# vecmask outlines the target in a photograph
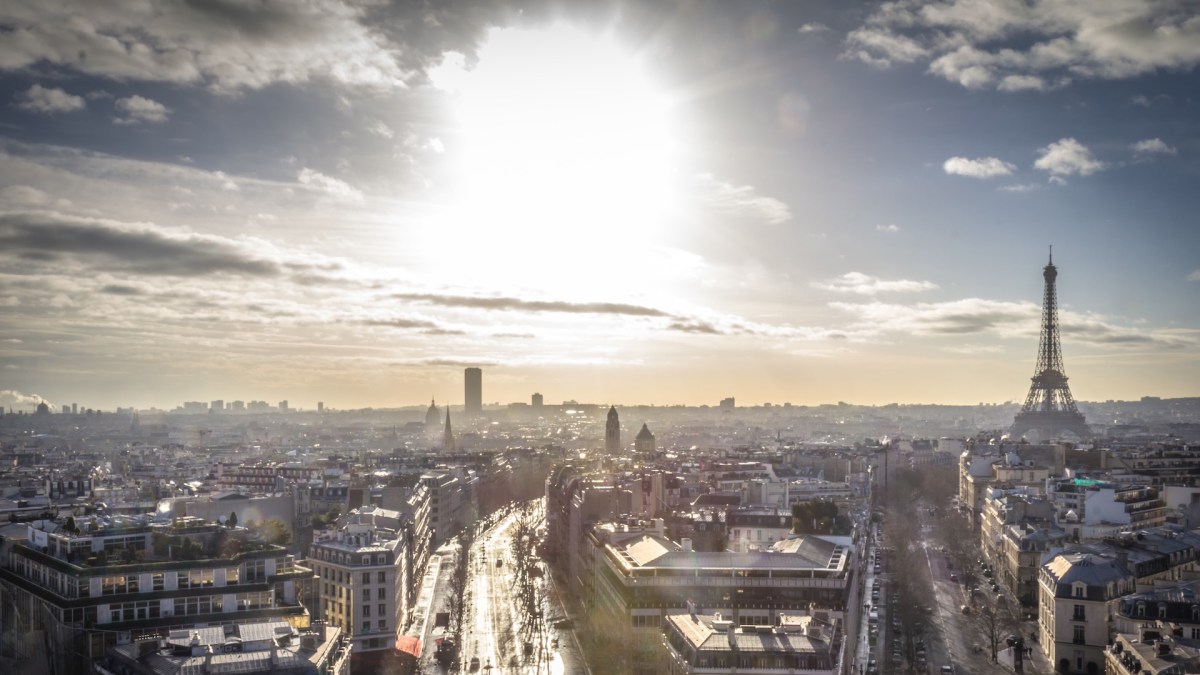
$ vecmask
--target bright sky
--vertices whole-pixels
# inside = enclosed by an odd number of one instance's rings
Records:
[[[1055,245],[1065,367],[1080,401],[1200,395],[1200,228],[1195,224],[1200,158],[1200,12],[1194,4],[1117,0],[1010,0],[743,2],[464,2],[413,9],[373,2],[51,3],[32,0],[0,4],[0,405],[173,406],[184,400],[288,400],[296,408],[462,403],[462,368],[484,368],[484,402],[558,401],[711,404],[728,395],[743,403],[977,403],[1024,399],[1036,356],[1043,264]]]

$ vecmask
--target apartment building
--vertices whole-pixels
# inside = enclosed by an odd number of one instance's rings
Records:
[[[1104,652],[1109,640],[1109,626],[1120,598],[1136,591],[1136,579],[1116,558],[1088,553],[1059,554],[1042,566],[1039,581],[1039,645],[1060,673],[1096,673],[1104,667],[1105,657]]]
[[[353,655],[364,655],[371,652],[383,653],[393,651],[397,629],[401,627],[409,608],[406,582],[411,576],[408,565],[406,538],[404,533],[377,527],[372,524],[354,523],[335,531],[327,530],[316,534],[311,548],[309,561],[317,576],[315,593],[318,605],[315,612],[330,625],[340,628],[351,642]]]
[[[23,540],[5,542],[0,569],[0,591],[5,597],[0,610],[4,627],[22,627],[26,633],[41,635],[55,653],[53,673],[79,673],[118,642],[159,635],[165,630],[198,624],[219,625],[278,619],[299,627],[308,626],[309,614],[301,602],[302,590],[312,574],[281,547],[245,539],[247,534],[195,518],[178,518],[169,523],[157,523],[144,517],[125,519],[79,519],[74,529],[61,528],[52,532],[28,526]]]

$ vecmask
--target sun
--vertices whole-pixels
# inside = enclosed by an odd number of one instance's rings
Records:
[[[541,29],[494,29],[480,49],[475,67],[465,68],[462,56],[451,55],[429,74],[435,86],[450,93],[454,111],[447,151],[455,153],[454,203],[438,229],[452,237],[463,262],[495,281],[527,286],[549,274],[558,274],[559,289],[568,277],[587,284],[587,275],[602,271],[601,262],[623,254],[634,256],[636,247],[652,242],[671,212],[678,195],[678,155],[668,94],[651,78],[651,68],[607,34],[594,34],[564,23]]]

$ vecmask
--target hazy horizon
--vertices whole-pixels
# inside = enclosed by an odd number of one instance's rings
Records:
[[[462,402],[462,368],[482,366],[486,401],[566,400],[712,406],[729,395],[749,404],[1021,402],[1036,362],[1043,268],[1054,245],[1065,369],[1077,401],[1200,396],[1200,230],[1194,223],[1200,144],[1194,70],[1200,61],[1200,13],[1137,0],[861,2],[462,2],[447,8],[317,0],[303,4],[131,3],[117,11],[91,3],[5,3],[0,12],[0,220],[0,406],[38,399],[105,409],[238,399],[346,409]]]

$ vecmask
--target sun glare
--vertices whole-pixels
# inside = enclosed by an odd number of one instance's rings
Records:
[[[495,29],[481,49],[475,67],[467,70],[457,54],[431,73],[434,85],[451,93],[455,106],[458,148],[451,148],[458,158],[456,202],[445,228],[462,237],[454,242],[474,268],[491,274],[493,279],[522,284],[556,272],[558,284],[571,283],[563,274],[594,285],[596,280],[581,277],[601,271],[600,262],[611,270],[612,259],[651,241],[674,204],[675,152],[667,98],[648,76],[646,66],[609,37],[562,25],[537,30]]]

